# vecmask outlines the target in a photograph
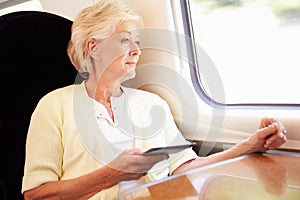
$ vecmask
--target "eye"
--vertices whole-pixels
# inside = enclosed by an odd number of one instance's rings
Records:
[[[130,43],[130,39],[128,38],[124,38],[120,41],[125,44],[129,44]]]
[[[140,41],[135,41],[135,43],[139,46],[140,45]]]

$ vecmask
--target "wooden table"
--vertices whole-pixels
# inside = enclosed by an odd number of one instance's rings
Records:
[[[274,151],[262,154],[253,154],[248,156],[244,156],[207,166],[169,177],[165,179],[145,184],[128,190],[121,194],[120,199],[157,200],[184,199],[193,200],[195,199],[200,200],[274,200],[281,199],[290,200],[300,200],[300,155],[296,153]]]

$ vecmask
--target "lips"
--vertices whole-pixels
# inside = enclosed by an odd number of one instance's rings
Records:
[[[133,66],[136,66],[136,62],[125,62],[125,64]]]

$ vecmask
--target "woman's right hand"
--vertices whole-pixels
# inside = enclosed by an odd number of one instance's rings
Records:
[[[151,155],[142,155],[143,152],[139,149],[131,149],[129,150],[125,150],[118,156],[106,166],[114,170],[118,171],[120,177],[123,181],[130,180],[136,180],[140,178],[146,174],[155,164],[163,160],[168,159],[169,156],[165,154]]]

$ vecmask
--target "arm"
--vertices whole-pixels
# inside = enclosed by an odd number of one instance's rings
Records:
[[[175,170],[173,174],[184,172],[188,170],[204,166],[236,157],[245,155],[256,152],[262,152],[279,147],[286,141],[286,136],[282,133],[284,129],[281,123],[274,119],[267,118],[262,120],[259,129],[253,134],[245,140],[224,151],[210,155],[206,157],[197,158],[184,163]]]
[[[28,191],[24,192],[24,200],[43,199],[87,199],[95,194],[116,184],[122,180],[121,176],[125,176],[123,172],[107,167],[103,167],[93,172],[74,179],[49,182]]]
[[[62,199],[66,200],[81,199],[87,199],[99,192],[115,185],[122,181],[131,180],[136,180],[140,178],[147,173],[148,170],[156,163],[160,161],[168,158],[168,155],[143,156],[138,154],[142,152],[137,149],[123,151],[115,160],[114,160],[106,166],[87,174],[73,179],[65,180],[54,181],[48,182],[28,191],[24,192],[24,200],[41,199]]]

